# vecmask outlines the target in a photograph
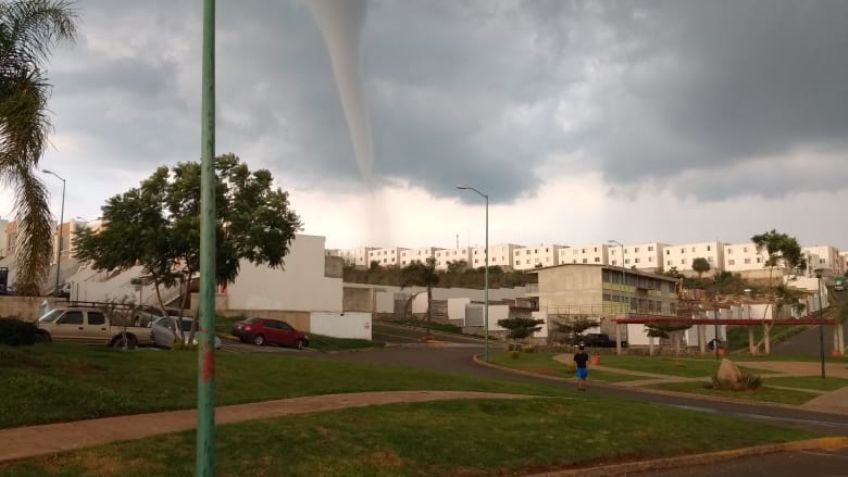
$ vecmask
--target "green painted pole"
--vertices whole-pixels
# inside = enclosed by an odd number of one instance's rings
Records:
[[[216,230],[215,193],[216,178],[214,171],[215,135],[215,0],[203,0],[203,15],[201,138],[201,196],[200,219],[200,262],[199,305],[200,315],[198,361],[196,472],[196,477],[213,477],[215,458],[215,410],[214,406],[215,376],[214,334],[215,324],[215,236]]]

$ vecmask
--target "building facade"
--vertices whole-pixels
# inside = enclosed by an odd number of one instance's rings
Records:
[[[345,249],[335,249],[327,250],[327,255],[341,257],[346,264],[361,267],[367,267],[370,265],[369,258],[369,252],[377,249],[373,247],[355,247],[357,248]]]
[[[400,266],[403,267],[407,266],[415,262],[426,263],[429,258],[435,259],[435,252],[443,250],[435,247],[426,247],[423,248],[404,250],[400,252]]]
[[[380,248],[372,250],[368,252],[368,261],[369,267],[372,262],[376,262],[383,267],[388,267],[392,266],[396,267],[400,265],[401,255],[401,252],[409,249],[398,247],[394,247],[392,248]]]
[[[473,249],[470,247],[460,247],[462,248],[448,249],[442,249],[435,251],[436,267],[439,270],[446,270],[448,267],[448,263],[452,262],[465,261],[469,267],[477,267],[472,262]]]
[[[662,261],[664,249],[667,245],[659,242],[650,242],[648,243],[626,244],[622,246],[612,245],[609,246],[609,265],[622,266],[629,268],[635,267],[636,269],[651,272],[663,271],[663,263]],[[623,255],[623,264],[622,261],[622,253]]]
[[[542,245],[518,248],[514,250],[513,267],[516,270],[531,270],[536,268],[552,266],[560,264],[560,252],[563,246],[551,244],[540,244]]]
[[[745,243],[725,244],[724,249],[724,270],[730,272],[740,272],[747,271],[762,270],[766,268],[766,263],[768,259],[768,255],[766,251],[758,251],[756,246],[751,242],[743,242]]]
[[[606,244],[594,244],[588,245],[569,247],[564,247],[559,250],[559,264],[583,264],[604,265],[609,264],[609,246]]]
[[[710,266],[710,274],[724,270],[724,245],[722,242],[715,241],[711,242],[707,242],[673,245],[664,246],[663,261],[663,270],[669,271],[673,268],[680,272],[688,275],[694,273],[692,266],[693,261],[697,258],[705,258]]]
[[[558,315],[587,315],[599,317],[629,313],[636,314],[676,315],[677,309],[676,279],[626,268],[600,265],[564,264],[558,266],[538,269],[534,273],[538,274],[538,285],[534,291],[528,292],[528,295],[538,297],[540,311],[550,317]]]
[[[819,269],[823,269],[828,270],[834,274],[841,275],[845,273],[843,261],[840,258],[840,250],[834,246],[824,245],[808,246],[802,248],[802,252],[807,260],[807,270],[812,273]]]
[[[489,266],[499,266],[508,269],[514,269],[514,256],[515,250],[524,246],[513,244],[489,245],[490,258],[489,259]],[[485,266],[486,258],[486,247],[477,247],[472,250],[472,266],[476,268]]]

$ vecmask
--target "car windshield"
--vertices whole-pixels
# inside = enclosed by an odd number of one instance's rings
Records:
[[[248,318],[244,320],[241,322],[247,324],[252,324],[257,322],[257,319],[255,318]]]
[[[42,323],[50,323],[55,321],[62,314],[62,310],[52,310],[37,320]]]

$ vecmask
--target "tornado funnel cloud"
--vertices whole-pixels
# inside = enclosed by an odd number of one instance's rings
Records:
[[[332,69],[351,138],[355,157],[363,180],[371,188],[373,165],[373,146],[370,122],[362,81],[360,54],[360,35],[365,20],[366,8],[365,0],[308,0],[307,3],[320,29],[329,53]]]

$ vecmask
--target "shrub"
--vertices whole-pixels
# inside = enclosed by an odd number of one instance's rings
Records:
[[[22,321],[17,319],[5,318],[0,318],[0,344],[13,346],[30,345],[36,343],[38,335],[38,328],[32,323]]]

